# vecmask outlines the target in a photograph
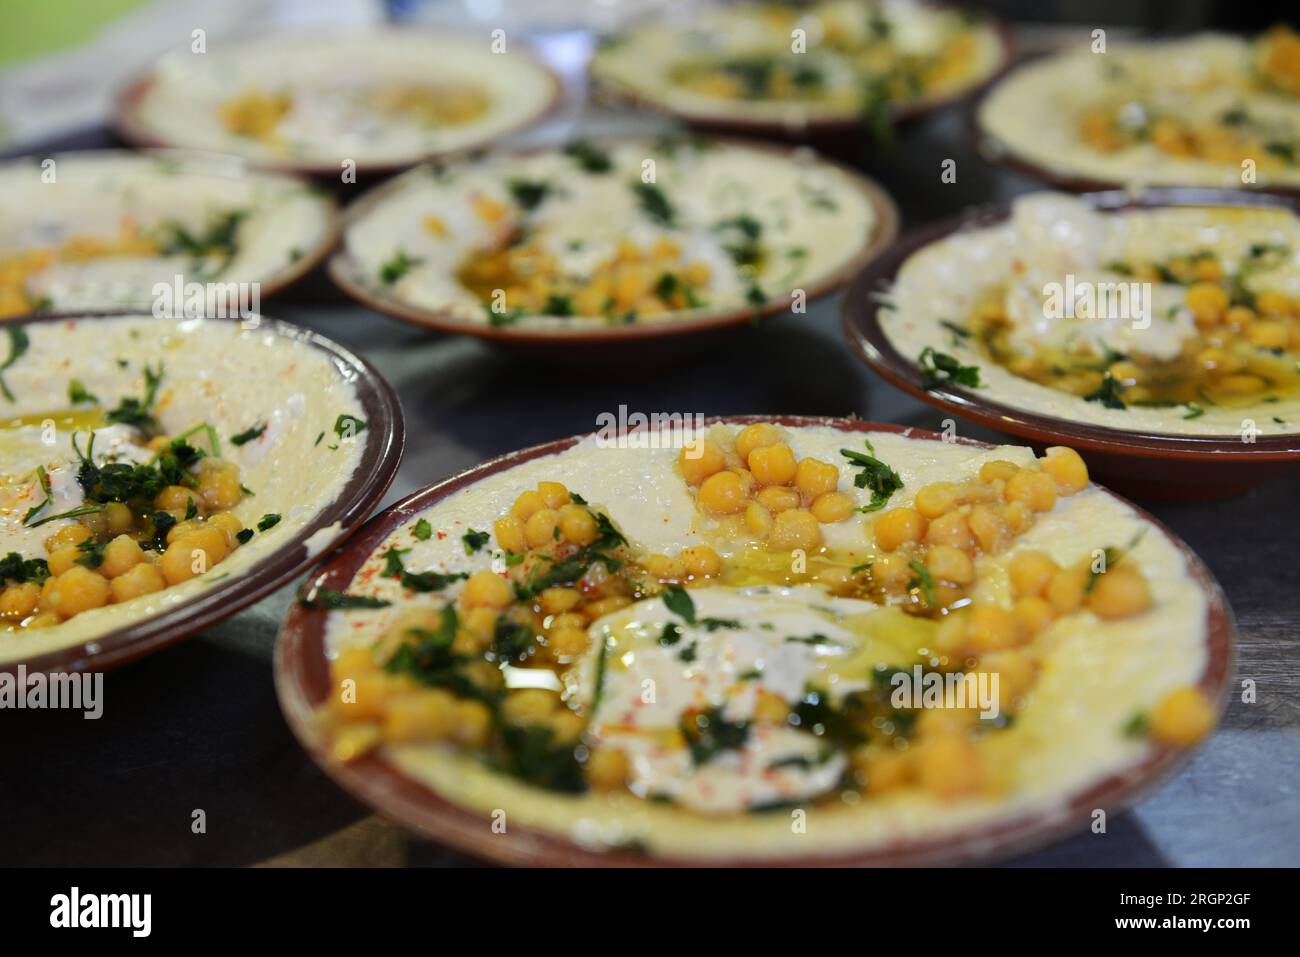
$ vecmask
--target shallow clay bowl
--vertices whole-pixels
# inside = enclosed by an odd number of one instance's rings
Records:
[[[1008,219],[1010,207],[982,207],[911,233],[867,267],[851,283],[842,306],[842,328],[852,348],[872,368],[893,385],[942,410],[1020,438],[1037,448],[1064,443],[1082,453],[1092,472],[1126,493],[1165,499],[1202,499],[1230,496],[1270,479],[1300,472],[1300,433],[1257,437],[1253,443],[1244,442],[1239,434],[1208,436],[1128,431],[1047,416],[985,396],[981,391],[946,385],[926,388],[924,377],[912,358],[900,354],[886,336],[879,323],[879,296],[889,291],[905,261],[918,250],[962,230],[991,227]],[[1296,201],[1280,195],[1209,188],[1167,187],[1148,189],[1139,196],[1120,190],[1089,194],[1081,198],[1100,209],[1111,210],[1203,205],[1300,207]]]
[[[696,317],[629,325],[555,329],[500,327],[464,321],[444,312],[408,304],[356,279],[356,270],[344,244],[327,263],[331,278],[348,296],[383,314],[434,331],[472,336],[551,364],[588,370],[618,360],[620,375],[630,370],[626,362],[630,357],[648,370],[653,363],[702,351],[736,330],[789,310],[788,298],[780,297],[759,308],[748,305],[708,311]],[[837,169],[848,178],[848,185],[863,194],[874,212],[875,224],[870,237],[848,262],[805,287],[807,303],[838,290],[897,238],[899,217],[895,203],[878,183],[851,169],[822,157],[820,161]],[[348,226],[405,184],[393,179],[370,190],[344,210],[342,229],[345,237]],[[731,144],[791,156],[795,150],[735,140],[717,139],[717,144]],[[617,142],[616,137],[600,142]]]
[[[951,864],[987,861],[1030,850],[1088,826],[1097,807],[1114,813],[1152,790],[1190,758],[1191,750],[1155,746],[1144,760],[1073,795],[1056,808],[990,827],[975,828],[938,839],[899,842],[886,846],[804,857],[683,859],[619,850],[599,851],[552,833],[512,826],[506,834],[493,833],[489,818],[455,804],[402,772],[376,752],[346,765],[333,760],[312,716],[331,691],[329,666],[323,647],[327,612],[307,609],[294,602],[281,629],[274,654],[275,680],[280,703],[289,725],[315,762],[346,792],[383,815],[436,842],[502,864],[560,866],[835,866]],[[313,571],[303,586],[304,592],[319,587],[345,591],[356,572],[393,531],[436,503],[517,464],[569,449],[583,437],[573,436],[505,455],[419,490],[371,519],[349,542]],[[1207,595],[1207,663],[1196,684],[1217,705],[1223,701],[1231,675],[1235,626],[1227,602],[1210,572],[1186,545],[1173,539],[1187,560],[1189,573]],[[741,426],[761,421],[789,426],[830,426],[848,433],[886,431],[932,441],[944,441],[937,433],[890,424],[796,416],[745,416],[710,420]],[[1138,515],[1169,534],[1153,517],[1137,508]],[[974,447],[988,447],[985,443],[957,440]]]
[[[318,333],[278,320],[257,316],[246,319],[209,320],[251,323],[261,331],[294,339],[328,355],[337,373],[353,384],[367,424],[361,458],[354,472],[334,500],[285,543],[244,570],[212,585],[182,604],[158,614],[115,629],[88,641],[27,659],[0,664],[0,672],[13,672],[22,664],[28,672],[102,671],[120,666],[175,643],[234,614],[266,596],[302,572],[322,552],[317,541],[309,551],[308,539],[337,523],[338,529],[327,542],[326,549],[348,538],[384,496],[396,473],[404,446],[404,429],[401,408],[392,387],[368,361]],[[18,322],[22,325],[138,313],[131,312],[52,315]]]

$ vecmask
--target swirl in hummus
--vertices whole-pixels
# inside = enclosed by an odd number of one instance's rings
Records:
[[[479,38],[415,31],[374,30],[346,35],[274,36],[214,47],[202,56],[183,51],[164,57],[151,73],[141,97],[129,117],[147,137],[175,146],[220,151],[266,165],[319,168],[337,174],[350,163],[356,168],[405,165],[433,155],[480,147],[542,116],[557,93],[556,81],[513,41],[497,52],[486,32]]]
[[[596,53],[591,67],[595,81],[693,121],[738,120],[780,124],[795,128],[816,122],[867,123],[882,134],[898,111],[957,96],[988,78],[1001,64],[1004,50],[991,27],[962,13],[903,0],[879,3],[856,0],[832,0],[813,4],[769,3],[688,10],[685,22],[651,21],[611,37]]]
[[[1060,54],[1021,66],[994,87],[979,109],[978,122],[993,148],[1057,174],[1113,184],[1197,185],[1239,188],[1245,185],[1300,185],[1300,34],[1282,25],[1251,40],[1219,34],[1204,34],[1184,39],[1121,44],[1103,53],[1081,50]]]
[[[1049,416],[1121,429],[1174,434],[1294,433],[1300,419],[1300,218],[1284,207],[1172,207],[1101,211],[1078,199],[1057,194],[1037,194],[1015,201],[1009,220],[990,227],[959,231],[914,253],[905,262],[879,313],[880,326],[892,345],[906,357],[917,360],[931,384],[961,384],[999,402]]]
[[[1190,745],[1209,731],[1215,709],[1194,686],[1205,664],[1206,599],[1175,544],[1113,496],[1090,485],[1084,463],[1072,450],[984,449],[898,435],[759,423],[740,429],[717,425],[682,448],[611,448],[590,440],[488,477],[403,523],[369,558],[344,592],[310,591],[303,603],[329,610],[326,639],[335,687],[317,715],[335,760],[348,761],[377,748],[399,769],[461,805],[600,846],[629,845],[681,856],[808,854],[929,836],[1046,807],[1140,760],[1150,744]],[[898,701],[902,675],[930,684],[986,681],[997,707]],[[807,813],[807,832],[791,833],[789,809]]]
[[[478,162],[416,169],[382,188],[350,211],[344,253],[334,261],[336,275],[384,298],[473,325],[551,328],[613,326],[704,317],[724,311],[760,310],[792,299],[800,289],[809,297],[847,272],[883,229],[866,183],[815,156],[702,140],[623,140],[606,143],[579,141],[559,150],[491,156]]]
[[[224,304],[237,305],[237,284],[270,284],[287,278],[302,260],[316,259],[333,240],[334,206],[329,198],[292,177],[248,172],[239,161],[166,152],[148,154],[104,151],[57,155],[38,162],[26,158],[0,165],[6,188],[0,198],[0,317],[47,311],[148,307],[159,299],[154,287],[206,283]]]
[[[255,322],[155,319],[147,315],[45,321],[5,327],[0,340],[0,662],[22,660],[93,639],[187,601],[214,583],[240,574],[305,529],[338,494],[357,466],[365,427],[356,393],[323,352]]]

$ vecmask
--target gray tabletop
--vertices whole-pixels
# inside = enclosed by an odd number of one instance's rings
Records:
[[[0,865],[466,865],[474,862],[418,839],[353,802],[321,775],[293,739],[276,706],[270,662],[277,630],[293,591],[290,586],[184,643],[106,676],[104,716],[96,722],[61,712],[7,712],[0,722]],[[740,332],[704,355],[660,367],[639,366],[634,353],[616,369],[594,369],[588,377],[557,371],[469,338],[432,335],[348,303],[321,275],[264,304],[266,313],[318,330],[367,356],[396,387],[406,416],[406,458],[385,503],[500,453],[596,428],[596,415],[623,405],[642,411],[848,415],[937,429],[941,415],[880,381],[850,353],[839,332],[839,296],[818,301],[805,316],[786,315]],[[1273,483],[1227,501],[1189,504],[1138,500],[1195,549],[1222,583],[1238,618],[1237,675],[1257,686],[1254,704],[1235,694],[1220,728],[1183,771],[1099,834],[1084,834],[1010,862],[1019,865],[1176,866],[1300,865],[1300,595],[1294,514],[1300,478]],[[899,202],[905,229],[1034,188],[1033,182],[988,168],[966,147],[960,114],[950,113],[905,130],[893,148],[864,165]],[[581,108],[576,93],[560,117],[539,135],[640,126],[645,122]],[[59,147],[103,146],[106,134],[96,130]],[[941,162],[957,160],[957,183],[940,183]],[[965,425],[965,436],[1006,440],[985,430]],[[207,832],[193,834],[194,811],[203,810]]]

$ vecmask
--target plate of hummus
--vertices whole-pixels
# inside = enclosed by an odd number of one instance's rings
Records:
[[[345,211],[343,247],[330,261],[331,276],[352,296],[381,311],[427,327],[537,348],[685,337],[803,306],[844,282],[897,235],[897,213],[891,200],[874,182],[805,150],[787,150],[732,141],[670,138],[575,141],[562,147],[417,168],[372,190]]]
[[[508,455],[419,491],[374,519],[306,581],[275,650],[276,685],[288,722],[315,759],[346,790],[391,818],[436,840],[488,859],[515,864],[918,864],[988,860],[1039,845],[1127,804],[1173,770],[1213,728],[1231,671],[1232,615],[1204,564],[1148,515],[1090,481],[1083,460],[1070,448],[997,447],[859,420],[747,417],[570,438]]]
[[[194,148],[238,156],[262,166],[337,177],[349,171],[365,175],[396,171],[433,156],[476,149],[536,122],[559,101],[560,81],[511,38],[429,31],[377,30],[350,33],[274,35],[231,41],[212,40],[204,51],[178,50],[162,58],[148,74],[123,91],[115,121],[120,135],[138,145]]]
[[[57,671],[110,668],[165,646],[243,608],[278,587],[351,532],[379,501],[395,474],[404,440],[400,409],[392,389],[366,362],[322,336],[276,320],[158,319],[149,314],[107,313],[47,317],[0,326],[0,668]]]
[[[984,209],[916,233],[861,273],[845,298],[844,327],[853,347],[885,378],[934,405],[1037,442],[1068,441],[1086,454],[1100,472],[1143,484],[1145,491],[1177,497],[1237,489],[1294,469],[1300,454],[1300,228],[1296,203],[1288,198],[1229,190],[1154,187],[1136,196],[1121,191],[1074,196],[1046,193],[1021,197],[1009,208]],[[1176,461],[1195,463],[1195,468],[1169,468]]]
[[[1011,165],[1060,187],[1076,191],[1115,188],[1122,185],[1175,185],[1236,188],[1300,189],[1300,35],[1288,26],[1280,26],[1252,38],[1206,33],[1180,39],[1119,43],[1105,52],[1094,52],[1084,36],[1077,49],[1033,60],[1009,72],[988,91],[976,108],[977,139],[986,159]]]
[[[893,123],[916,116],[964,96],[991,78],[1010,59],[1008,36],[990,20],[953,7],[912,2],[862,2],[858,0],[831,0],[817,3],[770,3],[684,7],[663,17],[637,24],[607,38],[599,47],[589,68],[598,93],[638,103],[701,127],[777,135],[841,131],[866,126],[875,136],[886,137]]]
[[[11,160],[0,164],[0,174],[7,187],[0,199],[0,319],[39,312],[165,307],[161,311],[237,314],[291,284],[315,267],[337,240],[338,219],[334,200],[308,183],[290,176],[255,172],[238,159],[173,151],[137,152],[105,150]]]

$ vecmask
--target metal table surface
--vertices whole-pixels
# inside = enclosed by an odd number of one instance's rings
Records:
[[[67,712],[8,712],[0,722],[0,865],[469,865],[475,862],[412,836],[353,802],[319,772],[292,738],[275,701],[270,662],[275,636],[294,588],[290,586],[182,644],[106,676],[104,715],[95,722]],[[320,275],[262,306],[268,314],[317,329],[367,356],[397,388],[406,417],[407,454],[385,505],[422,486],[504,452],[595,428],[597,414],[625,405],[639,411],[848,415],[937,429],[941,414],[881,382],[850,353],[839,331],[839,295],[814,303],[805,316],[785,315],[734,335],[710,353],[660,367],[644,367],[633,353],[617,368],[578,378],[468,338],[430,334],[351,304]],[[1300,497],[1299,476],[1229,500],[1205,503],[1140,502],[1193,547],[1220,579],[1238,618],[1237,674],[1257,685],[1254,704],[1234,696],[1219,730],[1182,772],[1128,812],[1112,818],[1105,834],[1082,834],[1009,863],[1021,865],[1146,866],[1300,865],[1300,584],[1293,508]],[[952,111],[905,130],[892,150],[866,167],[897,199],[906,228],[1036,188],[1028,179],[990,169],[969,151],[960,114]],[[578,124],[583,130],[627,126],[627,118],[582,111],[572,102],[550,129]],[[92,131],[51,147],[83,148],[110,144],[104,131]],[[941,162],[957,159],[957,183],[940,183]],[[191,833],[193,812],[205,811],[207,833]],[[996,440],[990,431],[958,425],[962,435]]]

